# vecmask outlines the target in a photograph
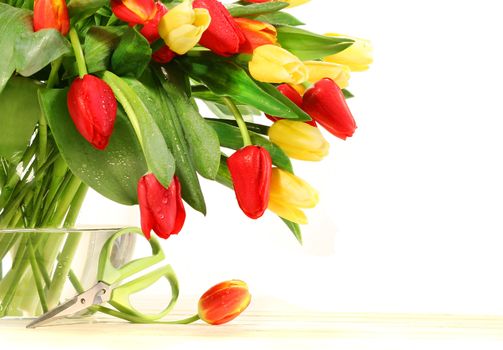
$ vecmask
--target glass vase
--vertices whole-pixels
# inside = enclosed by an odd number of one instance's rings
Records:
[[[36,317],[76,294],[78,289],[88,289],[96,283],[99,256],[105,242],[120,229],[110,228],[64,229],[6,229],[0,230],[0,318],[11,317]],[[137,234],[127,233],[114,242],[111,258],[111,263],[115,266],[121,266],[131,260],[135,246]]]

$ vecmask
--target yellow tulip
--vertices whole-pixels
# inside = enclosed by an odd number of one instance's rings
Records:
[[[331,33],[326,34],[326,36],[337,37],[342,37],[354,40],[354,43],[348,48],[338,53],[324,58],[325,61],[342,64],[347,66],[351,69],[349,70],[358,72],[367,70],[369,66],[373,61],[372,52],[372,45],[370,41],[363,39],[339,34]]]
[[[307,218],[304,213],[300,208],[314,208],[319,202],[318,192],[306,182],[298,177],[288,172],[281,170],[278,168],[274,168],[271,175],[270,194],[269,204],[268,208],[276,214],[283,218],[299,224],[307,224]]]
[[[268,135],[271,141],[278,146],[290,157],[296,159],[310,161],[319,161],[328,155],[330,145],[325,139],[318,128],[302,122],[283,119],[276,122],[270,127]]]
[[[291,87],[296,90],[299,94],[299,95],[303,96],[306,90],[306,87],[304,85],[300,84],[290,84]]]
[[[187,0],[173,8],[164,15],[161,20],[158,27],[159,33],[166,44],[171,50],[180,55],[184,54],[194,47],[199,41],[204,32],[210,24],[211,18],[207,9],[199,8],[192,9],[191,1]]]
[[[308,70],[309,78],[308,76],[308,81],[313,84],[324,78],[329,78],[336,82],[336,83],[341,89],[346,88],[349,84],[350,72],[349,67],[341,64],[333,63],[329,62],[313,61],[306,61],[304,63]]]
[[[253,52],[252,60],[249,63],[249,70],[252,77],[258,81],[270,83],[278,83],[300,84],[306,81],[308,76],[307,68],[304,65],[297,57],[286,50],[280,47],[273,45],[264,45],[257,47]]]

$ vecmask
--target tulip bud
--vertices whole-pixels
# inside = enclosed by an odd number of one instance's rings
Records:
[[[150,43],[154,42],[160,38],[158,27],[162,17],[168,12],[167,8],[164,4],[160,2],[155,2],[156,9],[155,14],[152,19],[145,22],[140,32]]]
[[[115,16],[131,25],[144,24],[150,20],[155,16],[157,10],[156,5],[153,0],[111,0],[111,8]]]
[[[272,169],[271,179],[269,209],[279,216],[283,218],[299,224],[307,224],[307,218],[304,212],[298,208],[312,208],[316,206],[319,200],[317,191],[313,188],[305,181],[290,173],[277,168]]]
[[[245,53],[253,53],[254,48],[261,46],[261,45],[274,44],[277,42],[277,32],[275,27],[271,24],[254,20],[243,18],[235,18],[236,22],[239,26],[246,39],[242,46],[241,44],[240,52]]]
[[[170,47],[164,46],[154,52],[152,56],[153,60],[159,63],[164,64],[169,62],[178,55],[168,48]]]
[[[33,23],[34,31],[50,28],[58,30],[65,37],[69,31],[70,27],[68,12],[65,0],[35,0],[33,4]]]
[[[311,0],[244,0],[244,2],[251,3],[259,3],[272,2],[277,1],[286,2],[290,4],[289,7],[292,7],[301,5],[310,1]]]
[[[154,17],[150,20],[146,22],[140,31],[141,34],[151,43],[155,42],[156,40],[160,39],[159,30],[159,24],[162,18],[168,11],[167,7],[161,2],[156,2],[155,4],[157,9]],[[177,55],[166,46],[162,46],[162,47],[153,52],[152,57],[154,61],[164,64],[170,62]]]
[[[200,42],[201,45],[206,47],[218,55],[229,56],[238,53],[241,45],[245,43],[246,39],[234,19],[226,8],[217,0],[194,0],[193,5],[194,9],[201,8],[208,10],[211,17],[211,22],[209,26],[202,36]]]
[[[165,188],[157,179],[153,174],[149,173],[141,178],[138,183],[138,199],[140,207],[141,221],[141,227],[143,232],[147,239],[150,239],[150,233],[152,229],[160,237],[166,239],[173,234],[178,234],[182,228],[185,220],[186,215],[181,196],[181,186],[177,176],[174,177],[169,187]]]
[[[96,148],[102,150],[108,145],[109,139],[112,134],[117,111],[117,102],[114,94],[111,88],[102,80],[90,74],[86,74],[83,78],[76,78],[71,85],[67,97],[67,104],[70,115],[77,129],[84,138]]]
[[[264,45],[257,47],[253,52],[252,60],[249,63],[249,70],[252,77],[258,81],[272,83],[282,83],[299,84],[305,82],[308,76],[308,71],[304,64],[295,56],[289,52],[275,45]]]
[[[205,30],[209,27],[211,20],[208,10],[199,8],[192,8],[190,1],[186,0],[173,8],[161,18],[158,29],[160,36],[171,50],[180,55],[184,54],[194,47],[199,41]]]
[[[213,325],[218,325],[226,323],[232,320],[242,313],[248,306],[251,300],[251,296],[246,283],[239,280],[232,280],[217,284],[204,293],[201,297],[198,304],[198,314],[201,320]]]
[[[346,88],[349,84],[350,72],[349,67],[335,63],[316,61],[305,61],[304,63],[308,70],[309,77],[308,81],[313,84],[324,78],[328,78],[333,80],[341,89]]]
[[[268,206],[269,196],[269,189],[272,164],[272,160],[267,150],[258,146],[247,146],[237,151],[228,158],[227,162],[232,179],[235,192],[238,203],[243,212],[249,217],[253,219],[257,219],[262,216]]]
[[[318,128],[312,126],[302,122],[288,120],[284,119],[276,122],[270,127],[268,134],[271,141],[278,146],[290,157],[296,159],[310,161],[319,161],[329,154],[329,144],[324,138]]]
[[[280,92],[288,98],[298,106],[301,107],[302,105],[302,97],[298,91],[293,87],[290,85],[286,84],[282,84],[277,87],[277,88]],[[264,115],[270,120],[274,122],[275,122],[282,119],[282,118],[277,117],[266,114]],[[312,120],[304,122],[314,127],[317,127],[316,122]]]
[[[344,96],[340,88],[330,79],[322,79],[315,84],[311,89],[307,90],[303,97],[303,103],[302,108],[307,113],[318,123],[335,136],[344,140],[353,135],[356,128],[356,124],[347,104]]]
[[[372,45],[370,41],[362,39],[339,34],[329,33],[325,36],[338,37],[342,37],[354,40],[354,42],[351,46],[340,52],[324,58],[325,61],[336,63],[348,66],[350,70],[358,72],[367,70],[373,61],[372,54]]]

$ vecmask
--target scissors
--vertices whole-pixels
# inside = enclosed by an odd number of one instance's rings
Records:
[[[35,328],[62,318],[70,316],[93,307],[108,303],[119,311],[113,310],[115,316],[149,322],[157,320],[167,315],[175,304],[179,294],[179,290],[176,275],[169,264],[120,285],[124,280],[156,264],[164,259],[164,254],[157,240],[153,238],[149,240],[152,252],[151,256],[133,260],[120,267],[116,267],[111,259],[114,244],[121,236],[131,233],[143,234],[138,228],[127,228],[119,231],[109,238],[102,249],[99,259],[97,278],[98,282],[92,287],[44,314],[26,326],[29,328]],[[165,309],[156,314],[144,314],[132,306],[130,302],[130,296],[149,287],[163,277],[167,279],[171,286],[171,301]]]

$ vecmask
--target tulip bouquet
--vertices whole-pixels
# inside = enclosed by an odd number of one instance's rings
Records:
[[[182,230],[186,216],[185,204],[205,215],[206,205],[198,176],[219,182],[234,191],[239,206],[250,219],[259,219],[267,209],[278,215],[301,242],[300,225],[308,222],[302,209],[314,207],[319,199],[316,190],[294,173],[291,160],[319,161],[328,154],[329,145],[320,131],[320,127],[342,140],[352,136],[357,126],[345,101],[353,95],[346,89],[350,71],[364,71],[371,62],[370,44],[365,40],[337,34],[320,35],[302,28],[303,22],[283,10],[307,1],[245,0],[226,5],[214,0],[69,0],[2,0],[0,4],[0,166],[0,229],[13,228],[73,227],[89,187],[115,202],[127,205],[139,204],[143,234],[150,240],[152,232],[164,239]],[[9,252],[14,256],[12,268],[0,281],[0,313],[14,308],[16,287],[33,282],[48,308],[56,305],[79,242],[78,235],[57,235],[43,239],[33,234],[0,237],[0,262]],[[203,117],[198,109],[204,103],[214,114],[213,118]],[[238,299],[241,311],[249,301],[249,295],[241,293]],[[28,261],[40,261],[44,261],[30,271]],[[247,290],[239,283],[239,291]]]

